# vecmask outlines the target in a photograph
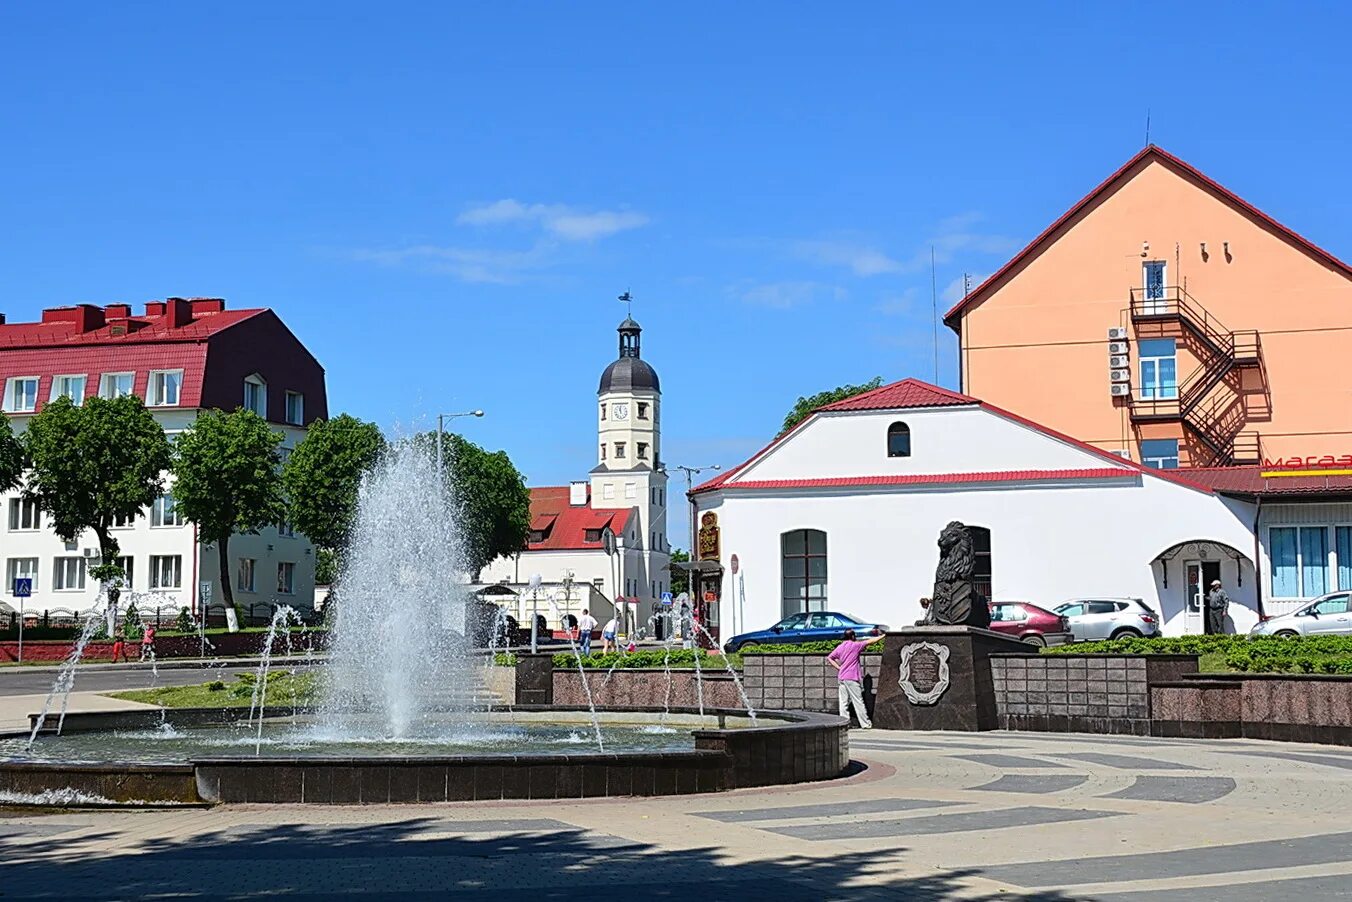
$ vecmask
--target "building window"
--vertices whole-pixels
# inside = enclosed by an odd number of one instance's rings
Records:
[[[180,589],[182,584],[182,559],[180,555],[151,555],[150,560],[150,590]]]
[[[608,482],[603,484],[603,500],[614,500],[614,484]]]
[[[584,541],[591,543],[599,543],[601,540],[601,529],[586,529],[584,532]]]
[[[600,460],[605,461],[607,458],[607,446],[605,443],[601,443],[600,448]]]
[[[6,569],[6,580],[5,593],[13,594],[16,580],[23,578],[32,580],[31,591],[36,592],[38,588],[38,558],[31,557],[27,558],[8,558]]]
[[[36,408],[39,377],[32,377],[12,377],[7,380],[3,407],[6,412],[33,412]]]
[[[909,457],[911,453],[911,439],[909,426],[903,422],[895,422],[889,427],[887,435],[888,457]]]
[[[99,396],[105,399],[114,399],[133,394],[134,373],[105,373],[100,376]]]
[[[84,557],[56,557],[53,563],[53,590],[58,591],[81,591],[85,589],[86,579],[86,561]]]
[[[304,418],[304,394],[288,391],[285,395],[285,401],[286,407],[285,412],[286,422],[295,425],[302,425]]]
[[[1139,397],[1143,399],[1165,400],[1178,398],[1178,389],[1176,369],[1176,339],[1146,339],[1137,342],[1139,360],[1140,382]]]
[[[992,596],[993,591],[991,546],[989,529],[977,526],[967,526],[969,534],[972,540],[974,561],[973,570],[973,577],[974,587],[989,600]]]
[[[180,393],[183,371],[179,370],[167,371],[151,371],[149,378],[148,389],[148,405],[153,406],[177,406],[180,402]]]
[[[294,586],[295,564],[291,562],[279,562],[277,573],[277,593],[288,595],[294,594]]]
[[[137,516],[114,515],[110,523],[110,529],[126,529],[133,528]]]
[[[626,499],[636,499],[637,495],[637,486],[635,482],[627,482],[625,485],[625,491],[624,495]]]
[[[528,536],[528,543],[535,544],[545,541],[545,532],[542,530],[530,530]]]
[[[607,418],[607,405],[603,403],[600,406],[600,419],[604,422]]]
[[[825,532],[819,530],[803,529],[783,533],[781,537],[782,557],[782,587],[781,600],[782,616],[813,610],[825,610],[827,602],[827,537]]]
[[[151,510],[151,527],[177,527],[184,524],[176,509],[175,501],[172,495],[166,494],[158,497],[153,504]]]
[[[1337,526],[1335,530],[1335,543],[1338,589],[1343,590],[1352,589],[1352,526]]]
[[[41,512],[36,501],[31,499],[17,498],[10,500],[9,509],[9,531],[34,531],[41,529]]]
[[[267,392],[266,385],[259,376],[249,376],[244,382],[243,407],[263,417],[267,417]]]
[[[641,460],[646,460],[648,457],[648,443],[639,442],[637,445],[637,458]]]
[[[1144,261],[1143,266],[1143,312],[1147,314],[1161,314],[1166,312],[1166,283],[1167,265],[1166,261]]]
[[[1294,527],[1273,527],[1269,529],[1269,547],[1272,563],[1271,567],[1272,595],[1278,598],[1312,598],[1330,592],[1329,551],[1328,527]],[[1341,581],[1345,563],[1339,547],[1338,574]],[[1352,541],[1343,537],[1345,527],[1339,527],[1338,542]]]
[[[133,588],[134,566],[134,558],[131,556],[120,556],[115,559],[114,563],[122,572],[121,583],[121,587],[129,590]]]
[[[256,559],[246,558],[240,558],[238,567],[236,588],[240,591],[251,593],[255,591],[255,579]]]
[[[615,442],[615,460],[626,459],[626,442]]]
[[[1142,463],[1147,466],[1159,469],[1177,469],[1179,465],[1179,441],[1174,439],[1141,440],[1141,453]]]
[[[597,577],[592,580],[593,586],[599,590],[603,590],[604,586],[604,577]]]
[[[294,526],[285,520],[277,522],[277,530],[279,537],[294,538],[295,534]]]
[[[87,377],[83,375],[59,375],[53,377],[50,400],[54,401],[61,397],[66,397],[71,399],[75,406],[81,406],[84,400]]]
[[[637,418],[645,420],[648,419],[648,404],[644,402],[637,402]]]

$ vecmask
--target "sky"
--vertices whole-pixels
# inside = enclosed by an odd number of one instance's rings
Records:
[[[1150,138],[1341,258],[1352,254],[1346,211],[1352,190],[1352,118],[1343,114],[1352,72],[1344,41],[1352,11],[1337,3],[682,3],[327,3],[5,3],[0,19],[0,308],[12,322],[36,319],[43,307],[189,296],[223,296],[232,308],[272,307],[326,367],[330,413],[349,412],[395,431],[429,427],[437,413],[483,408],[483,419],[456,421],[471,440],[509,453],[533,486],[584,478],[595,462],[595,393],[600,372],[615,355],[625,289],[664,390],[664,457],[670,464],[733,466],[768,442],[797,397],[844,383],[919,377],[957,388],[955,336],[932,318],[960,297],[964,273],[979,282],[1133,154]],[[682,548],[687,518],[675,505],[668,530]]]

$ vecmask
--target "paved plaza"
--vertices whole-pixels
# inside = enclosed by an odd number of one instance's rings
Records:
[[[0,899],[229,899],[270,896],[293,901],[356,896],[393,899],[480,898],[487,900],[685,900],[973,899],[1214,900],[1237,902],[1352,898],[1352,752],[1327,746],[1003,733],[946,734],[874,732],[852,734],[856,774],[825,784],[657,799],[476,803],[429,806],[331,807],[224,806],[211,809],[0,814]]]

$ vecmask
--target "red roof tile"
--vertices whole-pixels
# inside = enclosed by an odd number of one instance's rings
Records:
[[[1352,278],[1352,266],[1277,221],[1210,178],[1188,163],[1154,145],[1148,145],[1074,205],[996,272],[989,277],[945,314],[944,323],[957,331],[960,314],[979,302],[1010,273],[1056,238],[1061,229],[1079,213],[1112,188],[1140,163],[1147,160],[1156,160],[1195,180],[1224,200],[1342,274]]]
[[[976,399],[914,378],[909,378],[818,408],[825,411],[899,409],[962,405],[979,403]]]
[[[1265,497],[1322,494],[1352,495],[1352,475],[1264,476],[1266,470],[1257,466],[1238,466],[1240,467],[1194,468],[1178,471],[1186,474],[1194,481],[1208,486],[1218,493],[1245,496],[1260,496]]]
[[[636,516],[636,509],[596,510],[590,507],[590,496],[587,506],[577,506],[570,504],[571,491],[569,486],[555,487],[530,488],[531,530],[546,531],[543,541],[528,543],[527,551],[594,550],[602,550],[601,540],[586,541],[587,530],[599,531],[608,526],[617,534],[623,534],[628,528],[631,517]]]

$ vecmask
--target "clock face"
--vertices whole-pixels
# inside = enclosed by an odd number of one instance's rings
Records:
[[[623,403],[618,403],[613,406],[613,415],[615,420],[620,421],[626,420],[628,416],[628,405]]]

